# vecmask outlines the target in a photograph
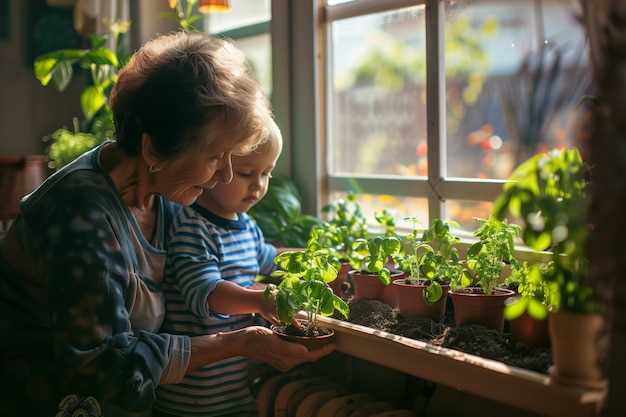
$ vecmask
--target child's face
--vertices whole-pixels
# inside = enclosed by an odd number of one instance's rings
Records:
[[[229,184],[219,183],[213,188],[204,193],[199,202],[220,216],[227,218],[236,218],[237,213],[242,213],[248,210],[264,197],[267,191],[270,178],[281,150],[280,142],[272,141],[263,145],[260,149],[244,156],[232,156],[233,179]]]

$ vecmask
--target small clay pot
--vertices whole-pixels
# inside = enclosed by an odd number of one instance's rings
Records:
[[[480,288],[472,287],[454,290],[449,293],[453,301],[455,313],[455,322],[457,326],[464,324],[479,324],[484,326],[502,332],[504,325],[504,308],[506,299],[514,294],[513,291],[499,288],[494,290],[492,294],[488,295],[484,294]]]
[[[338,272],[336,280],[330,282],[329,285],[333,291],[335,295],[340,297],[344,296],[345,285],[347,281],[349,271],[353,269],[351,264],[348,262],[341,262],[341,266]]]
[[[525,311],[522,315],[510,321],[511,331],[513,338],[527,346],[535,348],[550,348],[550,340],[547,319],[542,320],[538,320],[532,317]]]
[[[284,326],[271,325],[271,330],[282,339],[293,343],[297,343],[305,346],[309,351],[321,349],[323,347],[331,343],[334,339],[335,333],[333,329],[321,328],[326,334],[314,337],[291,335],[286,333]],[[305,326],[306,321],[302,320],[297,321]]]
[[[441,298],[436,302],[432,304],[427,303],[424,298],[424,291],[427,285],[422,282],[415,284],[406,283],[406,279],[398,279],[393,281],[392,285],[396,290],[397,307],[401,316],[406,317],[422,317],[429,318],[435,321],[441,321],[445,314],[447,295],[449,291],[449,285],[442,285],[443,292]]]
[[[562,384],[580,386],[593,389],[604,389],[607,385],[607,381],[603,374],[601,365],[606,356],[608,348],[608,340],[604,330],[605,322],[603,316],[596,314],[578,314],[563,312],[556,312],[549,315],[549,327],[554,365],[550,370],[552,380]]]
[[[365,299],[375,299],[384,302],[393,306],[395,305],[395,294],[392,290],[388,290],[385,294],[385,288],[390,286],[383,285],[380,281],[377,274],[374,274],[362,271],[353,270],[348,273],[348,275],[354,290],[354,300]],[[391,280],[402,278],[401,277],[405,274],[402,272],[393,272],[391,275]]]

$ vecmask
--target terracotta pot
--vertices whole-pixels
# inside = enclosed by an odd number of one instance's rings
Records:
[[[596,389],[602,389],[606,387],[607,383],[602,371],[601,363],[607,353],[607,337],[604,331],[604,318],[597,314],[578,314],[563,312],[549,314],[549,327],[554,365],[550,370],[552,380],[565,385],[573,385]]]
[[[0,220],[14,219],[17,215],[19,211],[19,206],[21,198],[36,189],[45,179],[47,175],[47,157],[40,155],[30,155],[26,156],[6,156],[0,157]]]
[[[297,343],[305,346],[309,350],[317,350],[331,343],[334,339],[335,333],[333,329],[329,329],[323,328],[324,332],[325,331],[329,333],[324,335],[314,337],[290,335],[285,333],[282,328],[281,328],[272,324],[271,328],[274,333],[282,339],[293,343]],[[306,323],[305,321],[299,320],[300,323]]]
[[[382,301],[387,304],[396,309],[398,305],[398,296],[397,292],[398,288],[391,284],[384,287],[382,295]],[[395,280],[401,280],[406,278],[406,274],[401,271],[394,271],[391,276],[392,282]]]
[[[401,316],[407,317],[413,317],[413,316],[430,318],[435,321],[441,321],[445,313],[447,295],[449,291],[449,285],[442,285],[443,294],[441,298],[433,304],[428,304],[424,298],[424,290],[426,286],[422,283],[416,284],[407,284],[404,279],[393,280],[392,284],[396,291],[397,307]]]
[[[374,299],[385,302],[383,295],[385,287],[378,278],[378,275],[356,270],[352,270],[348,274],[349,277],[353,286],[354,294],[354,300],[363,299]],[[403,272],[396,272],[391,274],[391,279],[393,280],[402,277]],[[393,293],[386,293],[387,299],[392,301]]]
[[[512,337],[527,346],[535,348],[550,348],[550,340],[548,328],[548,319],[540,320],[535,319],[525,312],[522,315],[510,321]]]
[[[502,331],[504,326],[504,312],[505,300],[509,297],[514,294],[513,291],[504,289],[495,289],[491,295],[485,295],[480,288],[465,288],[456,290],[450,292],[453,301],[455,314],[455,322],[457,326],[470,323],[482,325],[495,330]]]
[[[335,295],[341,297],[344,295],[345,285],[347,281],[349,271],[353,269],[349,262],[341,262],[341,266],[338,272],[337,277],[334,281],[330,282],[329,285],[333,291]]]

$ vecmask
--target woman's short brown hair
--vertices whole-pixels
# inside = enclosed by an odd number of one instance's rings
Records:
[[[155,149],[164,159],[178,154],[190,144],[199,139],[203,128],[215,122],[221,122],[228,132],[228,139],[236,146],[253,146],[267,135],[266,120],[271,117],[268,103],[257,81],[250,76],[243,53],[227,41],[210,37],[206,34],[178,32],[173,34],[159,37],[147,43],[133,55],[128,64],[120,71],[118,80],[111,93],[111,103],[119,146],[132,156],[139,154],[142,134],[147,133],[151,135]]]

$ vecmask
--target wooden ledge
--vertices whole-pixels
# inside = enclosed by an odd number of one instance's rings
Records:
[[[526,410],[552,417],[594,417],[599,415],[602,404],[606,395],[606,391],[596,391],[553,383],[549,376],[450,349],[435,346],[431,344],[358,325],[320,316],[319,321],[324,326],[335,330],[336,343],[338,351],[412,375],[462,391]]]

